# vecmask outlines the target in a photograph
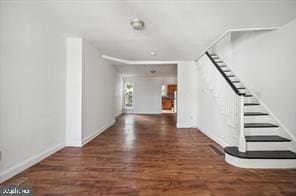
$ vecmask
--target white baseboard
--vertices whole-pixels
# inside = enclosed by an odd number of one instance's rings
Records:
[[[66,142],[66,146],[69,147],[81,147],[82,145],[81,141],[79,140],[67,140]]]
[[[179,128],[196,128],[196,126],[189,123],[178,123],[177,121],[176,127]]]
[[[115,122],[115,118],[113,121],[104,126],[100,129],[91,134],[84,138],[82,142],[82,146],[83,146],[89,142],[97,136],[113,125]]]
[[[213,140],[217,143],[224,148],[224,147],[231,146],[219,138],[215,136],[210,134],[211,133],[206,132],[201,129],[197,127],[198,131],[199,130],[208,137]]]
[[[159,112],[132,112],[128,111],[130,112],[124,112],[124,114],[133,114],[138,115],[136,114],[141,115],[156,115],[154,114],[159,115],[163,113]]]
[[[122,115],[122,112],[117,112],[119,113],[115,114],[115,118],[120,117],[118,116]]]
[[[65,147],[65,143],[63,142],[61,142],[57,144],[29,158],[28,158],[21,162],[15,165],[14,165],[0,173],[0,183],[1,183],[14,176],[32,166],[39,162],[58,151]]]

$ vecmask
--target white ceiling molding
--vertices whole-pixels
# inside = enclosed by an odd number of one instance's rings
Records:
[[[106,55],[103,54],[101,57],[106,60],[110,61],[114,63],[116,63],[116,65],[160,65],[173,64],[177,64],[180,62],[178,61],[161,61],[145,60],[140,60],[142,61],[134,60],[127,60],[113,57]]]

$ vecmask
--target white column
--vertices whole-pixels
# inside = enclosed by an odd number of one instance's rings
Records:
[[[66,58],[67,62],[67,82],[66,89],[67,87],[66,96],[66,146],[74,146],[78,147],[82,146],[82,132],[81,130],[82,126],[81,122],[82,108],[82,38],[67,38],[67,54]]]

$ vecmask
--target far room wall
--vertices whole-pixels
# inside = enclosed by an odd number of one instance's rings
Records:
[[[123,77],[123,95],[124,93],[124,86],[125,82],[132,82],[134,86],[134,104],[132,108],[125,108],[123,103],[123,113],[130,113],[153,114],[160,114],[161,112],[161,86],[164,85],[173,84],[177,84],[177,78],[175,77]]]

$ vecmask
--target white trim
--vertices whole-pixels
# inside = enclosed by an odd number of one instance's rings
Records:
[[[79,140],[66,140],[66,147],[81,147],[82,145],[81,141]]]
[[[225,142],[221,139],[213,135],[208,132],[205,132],[201,129],[197,127],[197,129],[207,136],[208,137],[217,143],[224,148],[224,147],[231,146]]]
[[[248,159],[235,157],[226,153],[225,154],[225,161],[230,164],[237,167],[244,168],[255,168],[272,169],[276,169],[274,168],[281,169],[288,169],[288,168],[292,169],[296,168],[296,159]]]
[[[92,140],[100,134],[102,133],[109,128],[115,123],[115,118],[113,121],[104,126],[100,129],[91,134],[84,138],[82,142],[82,146],[86,145],[86,144]]]
[[[196,126],[194,125],[191,124],[193,123],[183,123],[177,122],[176,127],[179,128],[196,128]]]
[[[145,114],[150,115],[148,114],[154,115],[158,115],[162,114],[160,110],[160,112],[138,112],[134,111],[136,112],[132,111],[125,111],[124,114],[130,114],[143,115],[147,115]]]
[[[285,24],[280,27],[280,29],[282,29],[294,22],[296,21],[296,19],[294,19]]]
[[[115,114],[115,118],[120,117],[118,116],[122,115],[122,111],[119,112]]]
[[[140,60],[142,61],[130,60],[122,59],[106,55],[102,54],[104,55],[101,55],[102,58],[106,60],[112,61],[120,64],[133,65],[153,65],[157,64],[155,65],[170,64],[177,64],[180,62],[178,61],[163,61],[147,60]]]
[[[63,142],[61,142],[57,144],[35,155],[28,158],[21,162],[17,164],[12,166],[0,173],[0,183],[1,183],[16,175],[21,172],[34,165],[51,155],[55,153],[65,147],[65,143]]]
[[[233,32],[240,32],[257,31],[269,31],[278,30],[282,28],[283,27],[269,27],[265,28],[252,28],[236,29],[230,29],[224,32],[220,37],[210,44],[211,45],[204,50],[202,52],[199,56],[195,61],[196,62],[209,50],[213,47],[225,37],[229,34]]]

